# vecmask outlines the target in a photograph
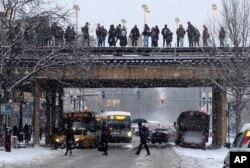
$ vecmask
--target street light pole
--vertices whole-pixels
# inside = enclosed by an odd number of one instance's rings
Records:
[[[145,4],[143,4],[142,7],[144,14],[144,26],[146,23],[146,13],[149,13],[148,6]]]
[[[76,14],[76,34],[78,31],[78,11],[80,10],[79,5],[75,4],[77,5],[73,5],[73,9],[75,10]]]
[[[215,34],[215,23],[216,19],[217,5],[216,4],[212,4],[213,18],[213,31]]]

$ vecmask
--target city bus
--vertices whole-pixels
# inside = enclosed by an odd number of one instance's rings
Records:
[[[107,111],[97,115],[97,118],[100,122],[102,119],[102,122],[105,121],[105,123],[110,132],[110,138],[109,142],[114,143],[119,143],[123,142],[126,143],[130,143],[132,139],[131,120],[131,114],[130,112],[120,111]]]
[[[63,120],[64,124],[64,128],[57,128],[52,137],[52,140],[54,144],[55,150],[59,147],[63,148],[65,145],[65,134],[64,132],[68,125],[72,126],[74,133],[75,143],[75,147],[83,148],[86,147],[93,147],[95,146],[96,132],[96,124],[95,113],[93,112],[88,112],[84,111],[86,112],[71,112],[65,113],[64,119]]]

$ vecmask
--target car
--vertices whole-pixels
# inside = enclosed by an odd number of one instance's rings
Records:
[[[250,123],[244,124],[242,128],[235,138],[233,144],[231,146],[229,151],[224,160],[224,163],[223,168],[229,168],[230,166],[230,152],[250,152]]]
[[[157,128],[152,132],[151,141],[153,145],[156,141],[157,142],[161,144],[163,142],[168,142],[168,133],[166,128]]]

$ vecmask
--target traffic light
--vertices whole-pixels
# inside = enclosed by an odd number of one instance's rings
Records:
[[[102,98],[105,99],[105,91],[102,91]]]
[[[140,91],[137,91],[137,98],[140,99]]]

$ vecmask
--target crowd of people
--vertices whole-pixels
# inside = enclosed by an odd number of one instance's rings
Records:
[[[176,30],[177,42],[177,47],[184,47],[184,38],[186,33],[188,38],[189,43],[189,47],[208,47],[208,41],[210,37],[209,31],[206,25],[203,25],[203,33],[201,34],[198,29],[193,26],[190,21],[187,24],[188,26],[186,30],[183,27],[181,23]],[[127,30],[125,26],[121,26],[121,23],[115,27],[112,23],[108,31],[102,26],[98,23],[96,29],[96,35],[97,39],[98,47],[105,47],[105,41],[107,36],[109,45],[110,46],[116,46],[118,41],[120,41],[120,46],[122,47],[127,46]],[[163,47],[172,47],[171,44],[173,40],[173,33],[168,27],[166,23],[160,33],[159,29],[157,25],[150,29],[146,23],[142,32],[143,40],[143,47],[150,47],[149,42],[149,38],[151,38],[151,47],[158,47],[158,43],[161,32],[162,37],[163,41]],[[132,46],[137,46],[137,42],[140,36],[140,32],[136,25],[134,25],[129,34],[132,42]],[[224,47],[224,42],[226,34],[225,30],[222,26],[219,33],[220,47]],[[202,45],[200,40],[202,34]]]
[[[81,34],[78,36],[73,26],[67,26],[66,30],[63,29],[63,27],[54,22],[51,26],[47,23],[39,23],[35,25],[26,25],[21,28],[21,24],[19,23],[12,29],[8,30],[7,36],[10,41],[11,42],[21,31],[24,39],[28,43],[38,46],[58,47],[66,45],[72,45],[77,41],[77,37],[81,37],[81,42],[80,46],[84,46],[86,47],[91,45],[94,38],[91,38],[89,28],[90,24],[87,22],[81,29]],[[111,24],[108,30],[102,25],[98,23],[95,30],[96,38],[96,42],[98,47],[104,47],[107,45],[105,43],[107,38],[108,46],[118,46],[124,47],[128,45],[128,38],[131,38],[132,47],[136,47],[138,44],[138,39],[143,35],[143,47],[157,47],[159,46],[158,42],[161,34],[163,41],[162,47],[172,47],[173,35],[174,34],[168,27],[166,23],[161,31],[157,25],[151,28],[145,23],[142,33],[141,34],[136,24],[129,32],[129,34],[127,28],[123,25],[119,24],[116,26],[113,24]],[[187,22],[187,29],[185,30],[182,24],[179,24],[176,31],[177,43],[177,47],[184,47],[184,38],[187,33],[189,47],[207,47],[210,36],[209,31],[206,25],[203,25],[203,31],[201,34],[198,29],[191,24],[191,22]],[[226,35],[225,29],[222,26],[218,35],[220,43],[220,47],[224,47],[224,43]],[[151,37],[151,45],[148,43]],[[202,40],[200,43],[200,38]]]

